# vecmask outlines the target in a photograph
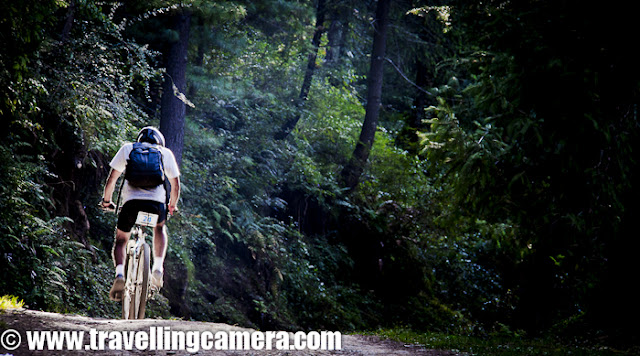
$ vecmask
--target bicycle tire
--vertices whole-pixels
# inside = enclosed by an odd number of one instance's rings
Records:
[[[133,272],[137,270],[134,268],[135,260],[136,259],[133,255],[133,250],[132,241],[129,241],[127,248],[127,252],[125,255],[125,288],[123,292],[122,303],[122,319],[133,319],[133,316],[131,312],[134,309],[131,296],[132,295],[131,290],[134,287],[130,287],[134,284],[135,277]]]
[[[139,251],[137,256],[134,256],[132,252],[127,253],[125,263],[125,272],[126,280],[122,303],[122,315],[123,319],[143,319],[145,314],[149,282],[150,258],[150,246],[145,242],[142,246],[143,248]],[[132,251],[130,247],[129,251]]]
[[[136,285],[136,319],[144,319],[145,315],[149,284],[150,266],[150,246],[145,242],[143,245],[143,249],[141,259],[139,265],[139,278],[138,280],[140,283]]]

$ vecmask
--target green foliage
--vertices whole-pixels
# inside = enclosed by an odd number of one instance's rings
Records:
[[[5,311],[9,309],[19,309],[23,307],[24,305],[24,301],[15,296],[5,295],[1,297],[0,298],[0,311]]]
[[[5,234],[8,238],[2,245],[2,250],[6,251],[2,262],[4,271],[14,278],[5,280],[1,287],[3,291],[21,295],[25,298],[30,308],[50,308],[54,310],[65,310],[69,306],[70,298],[78,298],[84,303],[84,297],[73,293],[67,286],[69,273],[73,273],[76,267],[75,263],[81,262],[85,249],[78,250],[78,243],[69,240],[68,236],[63,236],[61,226],[65,219],[57,218],[47,222],[28,214],[22,214],[18,217],[9,216],[7,221],[15,222],[15,227]],[[71,266],[64,260],[68,254],[78,258],[70,258]]]
[[[625,202],[624,196],[635,191],[626,183],[637,165],[627,154],[632,148],[628,138],[637,136],[636,120],[618,109],[632,107],[628,94],[618,91],[619,87],[637,88],[638,77],[633,65],[613,58],[622,53],[618,44],[601,42],[603,38],[582,26],[604,26],[596,15],[588,11],[578,14],[567,10],[572,7],[565,3],[562,11],[550,2],[510,4],[506,7],[496,4],[471,4],[455,2],[452,14],[454,28],[469,41],[454,70],[457,86],[444,86],[432,91],[440,98],[427,112],[429,128],[423,133],[425,154],[431,173],[444,184],[443,197],[452,204],[438,220],[443,226],[456,227],[455,231],[481,234],[488,243],[480,252],[479,259],[505,277],[508,289],[525,291],[514,296],[515,320],[525,320],[537,312],[545,316],[542,324],[573,317],[589,304],[589,296],[603,281],[604,258],[609,253],[605,246],[617,240]],[[595,49],[595,45],[611,54],[603,62],[590,55]],[[615,169],[603,168],[603,160],[614,162]],[[620,71],[628,71],[625,80],[618,81]],[[545,328],[541,325],[522,323],[533,329]],[[610,60],[614,69],[604,69],[603,64]],[[572,40],[580,32],[580,40]]]
[[[54,13],[60,8],[66,7],[66,3],[61,0],[39,1],[34,0],[15,3],[6,3],[0,4],[0,12],[2,16],[0,23],[0,32],[4,35],[0,36],[0,74],[0,80],[3,85],[2,94],[2,106],[0,106],[0,113],[7,114],[4,109],[6,104],[5,100],[10,98],[4,96],[16,93],[10,87],[6,88],[7,81],[17,83],[22,82],[29,70],[30,63],[43,40],[45,40],[47,29],[55,23]],[[19,96],[12,97],[13,100],[18,100]]]
[[[7,100],[3,100],[3,128],[0,155],[4,163],[0,173],[1,219],[0,263],[5,276],[0,284],[2,292],[22,296],[29,308],[103,316],[117,314],[116,308],[107,298],[112,276],[110,258],[111,239],[104,241],[96,235],[98,244],[94,247],[87,236],[77,235],[70,229],[86,222],[70,220],[68,213],[82,199],[95,199],[96,191],[82,198],[91,175],[100,176],[103,169],[100,153],[96,151],[113,152],[134,126],[138,126],[148,117],[138,103],[151,99],[149,82],[156,79],[159,71],[152,67],[153,54],[145,47],[123,39],[111,18],[92,2],[76,2],[73,25],[67,39],[61,43],[54,25],[54,14],[48,3],[43,3],[35,10],[52,11],[48,16],[37,16],[36,12],[29,12],[32,27],[38,34],[23,66],[19,70],[20,76],[11,77],[2,72],[0,78],[3,83],[9,83]],[[0,62],[6,64],[10,60],[3,52]],[[141,101],[134,97],[139,93]]]
[[[182,218],[182,227],[172,234],[189,250],[189,259],[193,262],[194,278],[190,283],[190,305],[192,316],[201,319],[220,319],[232,323],[271,325],[287,328],[298,326],[313,327],[321,324],[327,327],[366,325],[354,303],[360,303],[357,290],[335,282],[340,267],[348,257],[344,249],[331,250],[323,243],[306,241],[306,237],[300,234],[295,225],[288,225],[264,214],[271,212],[284,212],[288,204],[276,195],[278,191],[273,188],[287,180],[292,188],[308,189],[307,194],[320,198],[323,194],[322,187],[336,185],[314,169],[314,162],[291,146],[289,152],[275,147],[268,134],[260,125],[270,125],[269,120],[255,120],[253,125],[231,126],[241,128],[234,131],[210,128],[223,120],[246,120],[251,117],[265,117],[262,108],[241,107],[224,112],[212,122],[189,123],[186,159],[183,168],[185,182],[194,182],[184,187],[184,211],[193,212]],[[323,293],[308,293],[320,289]],[[245,116],[234,116],[241,111]],[[243,300],[253,300],[249,305]],[[253,144],[247,144],[249,136]],[[318,248],[327,253],[318,253]],[[219,276],[211,280],[210,275]]]
[[[420,328],[463,330],[468,327],[470,314],[491,308],[500,287],[499,277],[478,265],[475,243],[462,244],[465,238],[439,240],[432,230],[440,228],[433,219],[440,209],[444,209],[420,158],[394,146],[394,132],[382,128],[377,136],[366,178],[357,196],[347,198],[337,184],[335,174],[347,160],[355,143],[364,111],[359,92],[362,77],[349,65],[320,73],[320,79],[314,81],[305,110],[294,134],[285,142],[275,142],[270,138],[282,117],[288,117],[296,108],[288,104],[301,80],[303,56],[281,56],[282,46],[267,40],[260,31],[231,32],[232,24],[226,24],[226,32],[217,37],[246,47],[241,56],[230,47],[214,46],[202,66],[192,70],[193,95],[190,99],[196,106],[188,120],[183,182],[188,182],[183,196],[186,215],[175,236],[187,248],[194,270],[188,293],[192,317],[248,324],[335,328],[350,329],[407,321]],[[345,228],[351,218],[364,225],[363,237],[371,233],[387,247],[381,257],[385,264],[383,282],[375,286],[361,286],[356,274],[377,272],[361,269],[356,245],[351,245]],[[466,295],[459,291],[470,281],[477,285]],[[399,287],[397,295],[386,295],[384,289]],[[436,281],[433,271],[436,266],[445,279]],[[445,290],[457,290],[456,294],[440,293]],[[467,310],[458,313],[451,305]],[[391,305],[385,313],[383,303]]]
[[[344,164],[356,143],[362,119],[365,113],[364,109],[352,84],[360,78],[351,70],[341,73],[341,85],[333,86],[329,77],[313,82],[309,102],[305,113],[297,127],[297,138],[304,141],[297,144],[302,149],[306,149],[307,154],[312,155],[324,165]]]
[[[29,305],[36,306],[45,305],[49,296],[46,289],[52,287],[60,275],[60,270],[52,263],[61,255],[58,246],[54,245],[56,234],[64,220],[49,217],[45,210],[51,203],[47,197],[44,186],[40,183],[46,173],[38,159],[34,162],[28,157],[16,155],[7,147],[0,146],[0,155],[4,162],[13,162],[13,165],[3,165],[0,177],[2,184],[2,198],[0,205],[3,224],[0,231],[3,237],[0,247],[4,253],[1,261],[3,271],[14,278],[4,278],[1,288],[4,293],[23,296]]]

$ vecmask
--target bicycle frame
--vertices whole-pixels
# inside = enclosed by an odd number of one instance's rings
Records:
[[[136,222],[132,230],[132,234],[127,245],[126,253],[125,272],[125,289],[123,295],[123,319],[140,319],[144,318],[146,307],[146,301],[150,298],[157,292],[156,288],[152,287],[150,281],[150,248],[145,239],[146,235],[143,230],[143,226],[155,226],[159,215],[143,212],[139,212]]]

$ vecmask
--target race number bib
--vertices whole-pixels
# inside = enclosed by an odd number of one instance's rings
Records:
[[[136,221],[136,224],[143,226],[148,226],[152,227],[156,226],[159,216],[156,214],[149,213],[140,211],[138,214]]]

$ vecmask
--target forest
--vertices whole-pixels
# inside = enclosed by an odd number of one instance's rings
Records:
[[[0,2],[0,294],[20,297],[30,309],[117,318],[120,306],[107,298],[114,274],[111,256],[116,216],[98,207],[112,156],[145,125],[159,126],[180,165],[183,188],[178,213],[168,221],[169,243],[163,292],[148,306],[148,317],[220,322],[263,330],[338,330],[345,332],[398,328],[455,335],[537,337],[544,335],[627,347],[640,344],[640,306],[633,285],[640,270],[636,256],[640,243],[633,220],[640,217],[637,205],[640,68],[632,52],[635,17],[630,4],[617,1],[595,5],[573,0],[376,0],[130,0],[27,0]]]

